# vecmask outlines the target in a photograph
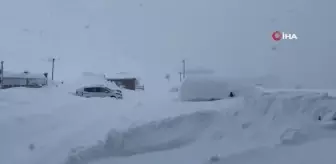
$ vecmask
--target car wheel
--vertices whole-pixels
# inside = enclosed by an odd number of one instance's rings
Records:
[[[111,98],[116,99],[118,99],[114,96],[111,96]]]

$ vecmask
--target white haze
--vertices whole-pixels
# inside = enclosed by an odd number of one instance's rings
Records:
[[[334,19],[336,2],[329,0],[257,0],[251,1],[239,0],[133,0],[0,0],[0,59],[5,61],[6,70],[18,71],[29,70],[33,72],[39,72],[50,71],[50,63],[45,61],[50,57],[57,57],[55,79],[70,80],[86,71],[112,74],[118,72],[131,72],[147,78],[152,77],[163,78],[167,71],[177,78],[182,59],[186,59],[188,68],[200,66],[216,70],[220,74],[228,76],[257,76],[271,74],[281,77],[289,84],[303,83],[310,87],[336,87],[335,66],[336,54],[332,43],[336,43],[335,34],[330,32],[336,28],[336,24]],[[276,43],[270,39],[271,33],[276,30],[297,34],[300,39],[296,41],[283,41]],[[271,50],[276,45],[276,51]]]

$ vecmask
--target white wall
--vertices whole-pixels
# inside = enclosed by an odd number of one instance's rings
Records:
[[[8,78],[4,77],[3,85],[26,85],[26,79],[18,78]]]
[[[9,78],[4,77],[4,83],[2,84],[7,85],[26,85],[27,83],[27,79],[21,78]],[[44,85],[47,84],[47,79],[28,79],[28,85],[31,84],[40,84]]]
[[[45,78],[43,79],[29,79],[28,81],[28,85],[31,84],[40,84],[44,85],[47,84],[47,79]]]

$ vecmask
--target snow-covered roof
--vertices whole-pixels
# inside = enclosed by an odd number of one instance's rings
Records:
[[[88,72],[84,72],[83,71],[82,76],[89,77],[93,76],[96,77],[103,77],[104,79],[105,75],[106,74],[98,73]]]
[[[107,83],[103,84],[90,84],[84,85],[81,87],[106,87],[112,89],[121,89],[114,83]]]
[[[129,79],[133,78],[140,79],[139,77],[127,72],[119,72],[121,73],[117,73],[112,75],[107,76],[108,79]]]
[[[119,88],[115,83],[107,81],[104,77],[94,74],[84,74],[78,78],[74,83],[75,85],[80,86],[104,86],[108,87],[112,89]]]
[[[6,78],[35,78],[39,79],[46,78],[43,73],[39,74],[35,73],[23,73],[25,72],[20,73],[16,73],[12,72],[4,71],[3,77]]]

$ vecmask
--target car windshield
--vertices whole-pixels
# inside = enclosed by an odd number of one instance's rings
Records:
[[[107,91],[112,92],[113,90],[109,88],[105,88]]]

